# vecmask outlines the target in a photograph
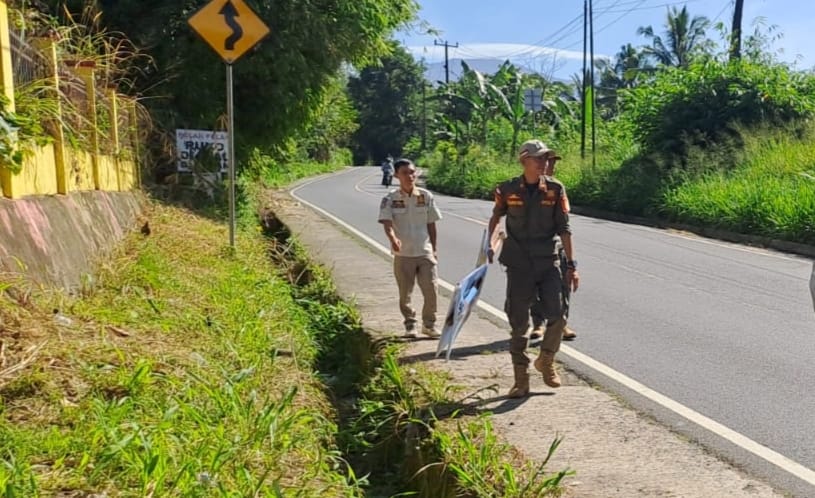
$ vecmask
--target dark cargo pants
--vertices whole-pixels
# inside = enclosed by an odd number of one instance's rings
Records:
[[[563,315],[568,321],[569,315],[569,305],[571,290],[569,283],[566,281],[565,274],[562,274],[561,284],[562,286],[563,310]],[[531,309],[532,327],[537,328],[543,324],[544,318],[538,303],[534,303]],[[558,245],[558,255],[560,263],[561,272],[564,273],[567,266],[567,258],[562,245]]]
[[[566,322],[563,303],[561,270],[557,260],[537,262],[533,269],[507,268],[507,294],[505,304],[505,309],[511,329],[510,352],[514,365],[528,366],[530,360],[526,354],[527,342],[526,333],[529,327],[530,309],[535,303],[547,324],[541,344],[541,350],[556,353],[559,349]]]

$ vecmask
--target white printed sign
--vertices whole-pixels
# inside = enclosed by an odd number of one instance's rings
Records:
[[[179,172],[191,172],[193,164],[200,152],[208,146],[217,159],[220,164],[220,171],[223,173],[228,171],[228,159],[229,155],[228,144],[228,134],[224,131],[198,130],[176,129],[177,151],[177,168]]]
[[[450,302],[443,329],[437,347],[436,358],[445,352],[445,360],[449,361],[453,346],[463,326],[477,302],[487,273],[488,265],[483,264],[472,271],[457,284]]]

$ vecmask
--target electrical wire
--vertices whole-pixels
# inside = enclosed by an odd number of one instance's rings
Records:
[[[727,0],[720,12],[717,15],[712,21],[711,24],[715,24],[721,17],[729,7],[733,5],[733,0]]]

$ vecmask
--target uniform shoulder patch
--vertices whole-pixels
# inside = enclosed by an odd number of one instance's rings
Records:
[[[380,209],[383,209],[387,207],[389,202],[389,198],[390,197],[386,196],[382,198],[380,205]]]
[[[567,214],[570,212],[570,203],[568,197],[565,192],[566,191],[562,191],[562,194],[560,198],[560,203],[562,211]]]

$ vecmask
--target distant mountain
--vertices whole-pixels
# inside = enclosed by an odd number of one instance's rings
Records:
[[[462,73],[461,61],[463,60],[472,68],[484,74],[495,74],[506,59],[491,59],[487,58],[475,59],[466,59],[456,58],[450,60],[450,81],[456,81]],[[445,77],[444,64],[442,61],[437,63],[427,63],[425,74],[426,79],[433,83],[440,82],[444,82]],[[540,72],[529,67],[515,63],[521,71],[528,74],[535,74]]]

